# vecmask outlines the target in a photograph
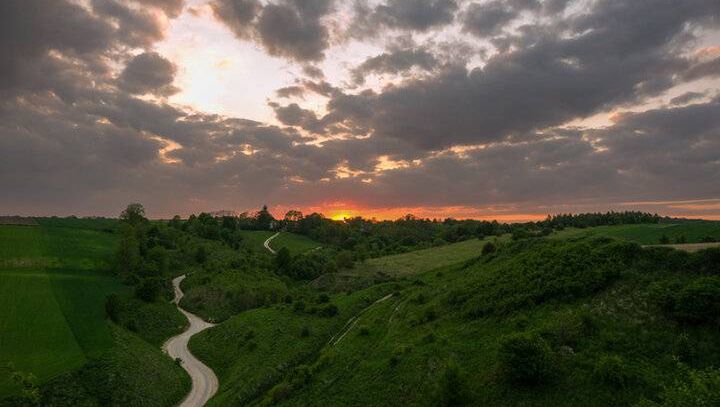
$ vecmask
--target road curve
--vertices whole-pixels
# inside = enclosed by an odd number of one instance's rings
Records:
[[[276,254],[276,251],[270,247],[270,242],[280,234],[280,232],[278,232],[267,239],[266,239],[264,243],[264,247],[268,250],[273,254]]]
[[[217,392],[218,386],[218,381],[217,377],[211,369],[192,355],[188,347],[189,339],[194,335],[204,330],[213,326],[213,324],[206,322],[197,316],[182,309],[179,305],[179,303],[184,294],[180,288],[180,283],[187,277],[183,275],[172,280],[175,293],[175,297],[174,301],[177,306],[179,311],[185,315],[189,321],[189,325],[188,329],[179,335],[171,338],[163,345],[163,350],[173,359],[180,359],[182,366],[188,373],[192,380],[192,387],[190,392],[177,407],[199,407],[204,406],[209,399]]]

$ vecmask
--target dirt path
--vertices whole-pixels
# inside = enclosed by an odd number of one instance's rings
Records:
[[[264,243],[264,247],[268,250],[273,254],[276,254],[276,251],[270,247],[270,242],[280,234],[280,232],[277,232],[277,233],[268,238]]]
[[[374,302],[354,316],[350,318],[341,331],[331,338],[328,344],[335,346],[350,332],[357,323],[362,315],[372,307],[377,304],[381,303],[393,297],[392,293],[381,298]]]
[[[173,285],[175,292],[175,301],[179,311],[183,313],[189,320],[189,326],[187,330],[181,334],[171,338],[163,345],[163,349],[168,355],[174,359],[180,359],[182,363],[182,367],[188,372],[192,380],[192,387],[190,392],[187,396],[179,405],[179,407],[199,407],[204,406],[209,399],[217,392],[218,386],[218,379],[212,370],[192,355],[188,347],[189,339],[194,335],[204,330],[213,326],[213,324],[206,322],[197,316],[180,308],[179,303],[183,295],[180,284],[186,276],[184,275],[173,279]]]
[[[656,245],[648,245],[644,247],[669,247],[689,252],[693,252],[708,248],[716,247],[720,247],[720,242],[715,242],[711,243],[698,243],[678,244]]]

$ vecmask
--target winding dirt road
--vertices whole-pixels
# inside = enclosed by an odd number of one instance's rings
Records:
[[[264,243],[264,247],[268,250],[273,254],[276,254],[276,251],[270,247],[270,242],[280,234],[280,232],[277,232],[277,233],[268,238]]]
[[[204,406],[209,399],[217,392],[218,386],[218,381],[217,377],[211,369],[192,355],[188,347],[189,339],[194,335],[214,325],[203,320],[197,316],[182,309],[179,305],[179,303],[184,294],[180,288],[180,283],[187,277],[183,275],[172,280],[175,293],[175,297],[174,301],[177,306],[179,311],[185,315],[189,321],[189,328],[181,334],[171,338],[163,345],[163,349],[168,355],[174,359],[180,359],[182,363],[182,367],[188,372],[192,380],[192,387],[190,392],[186,397],[179,405],[179,407],[199,407]]]

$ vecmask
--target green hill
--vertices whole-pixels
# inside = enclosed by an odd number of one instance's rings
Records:
[[[657,400],[679,388],[719,386],[709,368],[720,365],[720,276],[720,250],[711,250],[690,254],[662,248],[642,249],[639,245],[602,238],[525,240],[502,245],[498,252],[351,293],[329,296],[329,302],[338,305],[338,317],[320,318],[317,310],[309,315],[292,304],[243,313],[196,337],[191,349],[219,373],[222,388],[214,403],[249,402],[289,405],[428,405],[631,406],[643,399]],[[385,300],[365,308],[379,298]]]
[[[40,226],[0,226],[0,310],[0,384],[0,397],[18,395],[21,388],[11,377],[15,372],[34,376],[33,386],[39,386],[43,405],[146,405],[171,406],[189,390],[189,379],[182,369],[161,353],[158,344],[182,327],[186,320],[169,304],[135,304],[132,309],[122,314],[138,334],[150,343],[108,321],[105,310],[106,300],[112,293],[130,299],[131,290],[109,272],[109,264],[116,244],[115,221],[103,220],[46,218],[39,220]],[[21,405],[21,400],[12,398],[0,401],[0,405]],[[154,377],[148,379],[134,377],[139,369]],[[85,385],[90,389],[77,390]]]
[[[300,254],[321,246],[321,244],[305,236],[288,232],[279,232],[278,236],[271,240],[270,245],[273,250],[277,251],[283,248],[287,248],[293,254]],[[268,253],[267,249],[264,246],[264,242],[278,232],[264,231],[250,231],[242,230],[240,234],[247,246],[261,252]]]
[[[663,236],[667,237],[670,243],[674,243],[680,238],[686,243],[699,243],[708,237],[720,242],[720,222],[712,221],[690,221],[685,223],[669,224],[664,223],[654,224],[640,224],[624,225],[602,226],[583,229],[571,228],[555,233],[552,237],[561,238],[588,236],[604,236],[631,241],[645,245],[658,244]]]

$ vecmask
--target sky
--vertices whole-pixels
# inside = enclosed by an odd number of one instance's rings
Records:
[[[494,219],[507,222],[543,219],[547,214],[639,209],[670,216],[720,219],[720,1],[710,0],[2,0],[0,12],[0,214],[115,216],[130,202],[142,202],[151,218],[220,210],[253,211],[266,203],[277,217],[292,208],[333,217],[358,216],[392,219],[411,213],[421,217]]]

